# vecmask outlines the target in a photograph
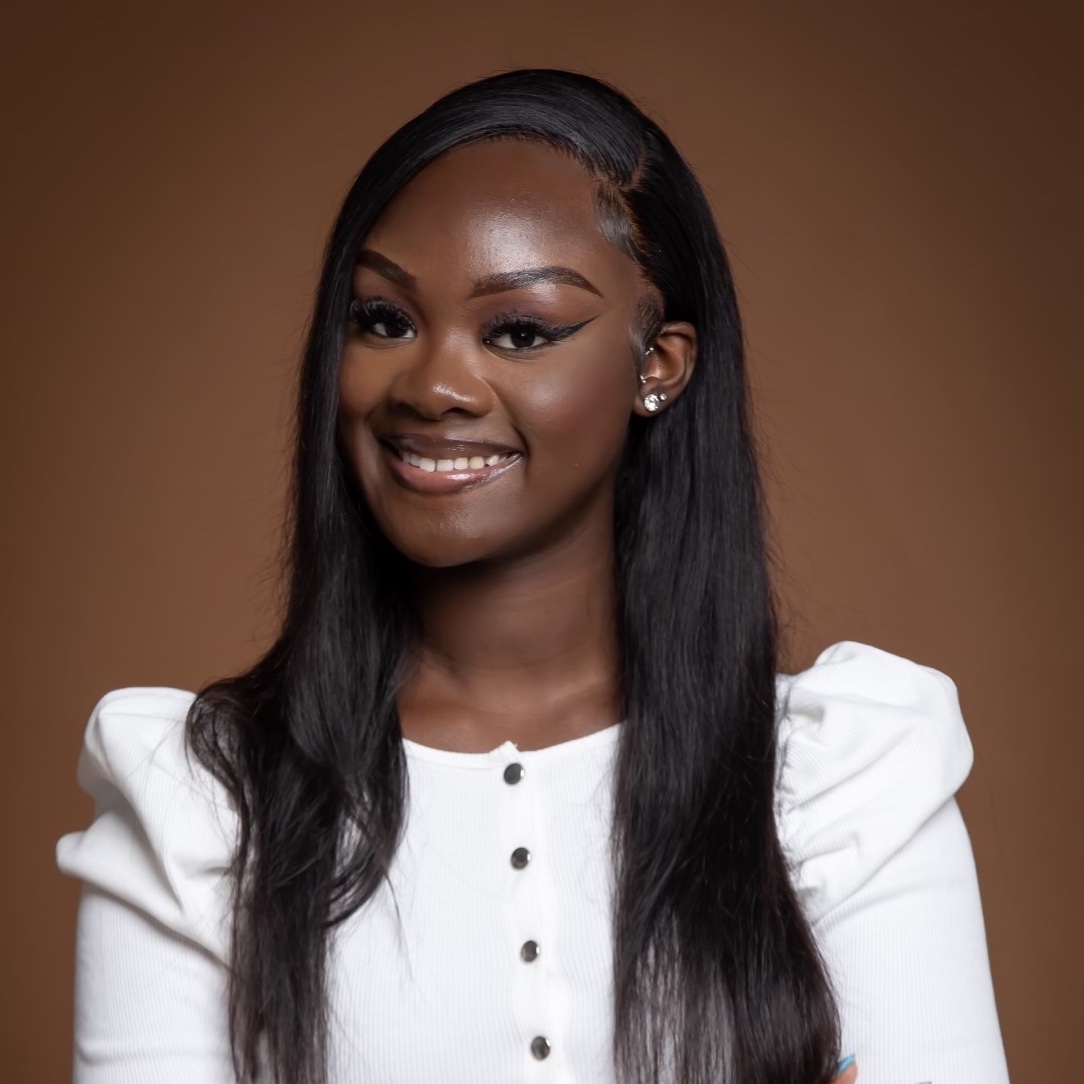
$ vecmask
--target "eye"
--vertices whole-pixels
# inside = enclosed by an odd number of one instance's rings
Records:
[[[409,340],[416,337],[417,332],[409,317],[402,308],[384,299],[374,298],[363,301],[355,298],[350,302],[349,317],[352,323],[363,333],[387,340]]]
[[[501,349],[516,351],[536,348],[548,342],[554,341],[546,336],[536,325],[530,323],[519,322],[512,324],[508,324],[496,334],[491,334],[487,336],[485,341]]]
[[[565,339],[591,321],[586,320],[573,325],[561,326],[552,325],[536,318],[513,314],[509,314],[493,319],[483,332],[483,343],[507,353],[525,353],[537,350]]]

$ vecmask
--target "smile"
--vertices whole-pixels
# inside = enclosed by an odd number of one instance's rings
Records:
[[[468,471],[475,472],[509,461],[514,457],[514,452],[500,455],[460,457],[453,459],[435,459],[422,456],[409,452],[399,452],[400,458],[409,465],[431,473],[460,473]]]
[[[509,451],[484,455],[461,455],[436,458],[381,442],[383,457],[393,477],[406,488],[423,493],[451,493],[488,482],[504,473],[522,458],[519,452]]]

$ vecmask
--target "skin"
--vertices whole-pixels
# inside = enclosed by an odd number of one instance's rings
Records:
[[[399,697],[403,736],[428,746],[467,752],[487,751],[508,740],[527,751],[580,737],[618,722],[618,646],[614,620],[612,515],[618,462],[632,416],[652,417],[642,401],[649,392],[668,396],[658,414],[678,400],[695,370],[696,331],[689,323],[664,323],[645,343],[640,313],[653,292],[635,263],[599,232],[595,181],[571,158],[535,143],[500,139],[456,148],[427,167],[392,202],[363,243],[353,282],[355,305],[340,370],[340,438],[367,503],[386,536],[412,563],[423,636],[415,666]],[[434,475],[406,467],[391,446],[425,455],[505,452],[510,459],[482,479],[434,492]],[[493,327],[494,319],[510,313],[578,331],[548,344],[529,328]],[[554,266],[565,269],[556,281],[510,282],[496,277]],[[854,1065],[835,1084],[854,1084]]]
[[[365,240],[353,284],[356,301],[370,306],[348,336],[340,371],[340,435],[368,505],[388,539],[416,564],[415,586],[424,634],[418,665],[399,698],[403,734],[426,745],[465,751],[485,751],[509,739],[524,749],[540,748],[590,733],[618,721],[617,644],[614,623],[612,516],[617,465],[632,413],[648,415],[641,395],[664,391],[671,406],[689,381],[695,360],[696,331],[688,324],[665,324],[655,337],[638,382],[638,306],[650,290],[633,261],[603,237],[596,220],[595,183],[572,159],[536,143],[506,140],[467,145],[441,157],[404,188]],[[418,492],[403,482],[384,443],[404,439],[477,441],[515,453],[510,465],[484,482],[449,493]],[[509,311],[561,326],[585,325],[562,341],[547,344],[528,332],[492,334],[492,320]],[[583,280],[502,285],[494,276],[553,266],[567,269]],[[373,299],[383,299],[403,311],[381,321]]]

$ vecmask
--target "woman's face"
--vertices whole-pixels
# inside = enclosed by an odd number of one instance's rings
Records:
[[[596,221],[595,184],[575,161],[537,143],[502,139],[451,150],[425,169],[393,200],[362,245],[354,274],[352,307],[340,373],[340,433],[367,503],[388,539],[408,558],[434,568],[519,556],[536,551],[609,518],[617,467],[631,412],[643,407],[637,373],[637,307],[646,289],[635,263],[601,235]]]

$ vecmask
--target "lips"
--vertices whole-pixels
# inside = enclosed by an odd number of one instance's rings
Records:
[[[384,435],[380,440],[386,462],[393,476],[408,488],[425,493],[449,493],[487,482],[505,472],[523,457],[518,450],[499,443],[447,438],[442,439],[414,434]]]
[[[478,470],[488,467],[493,467],[512,458],[512,454],[505,455],[495,454],[486,457],[480,456],[458,456],[454,458],[435,458],[422,456],[409,452],[403,452],[399,454],[405,463],[430,473],[446,473],[455,471]]]
[[[402,455],[406,453],[436,461],[442,460],[479,457],[487,459],[493,456],[507,456],[519,454],[517,449],[500,443],[463,439],[447,438],[438,438],[416,434],[388,434],[380,437],[381,443]]]

